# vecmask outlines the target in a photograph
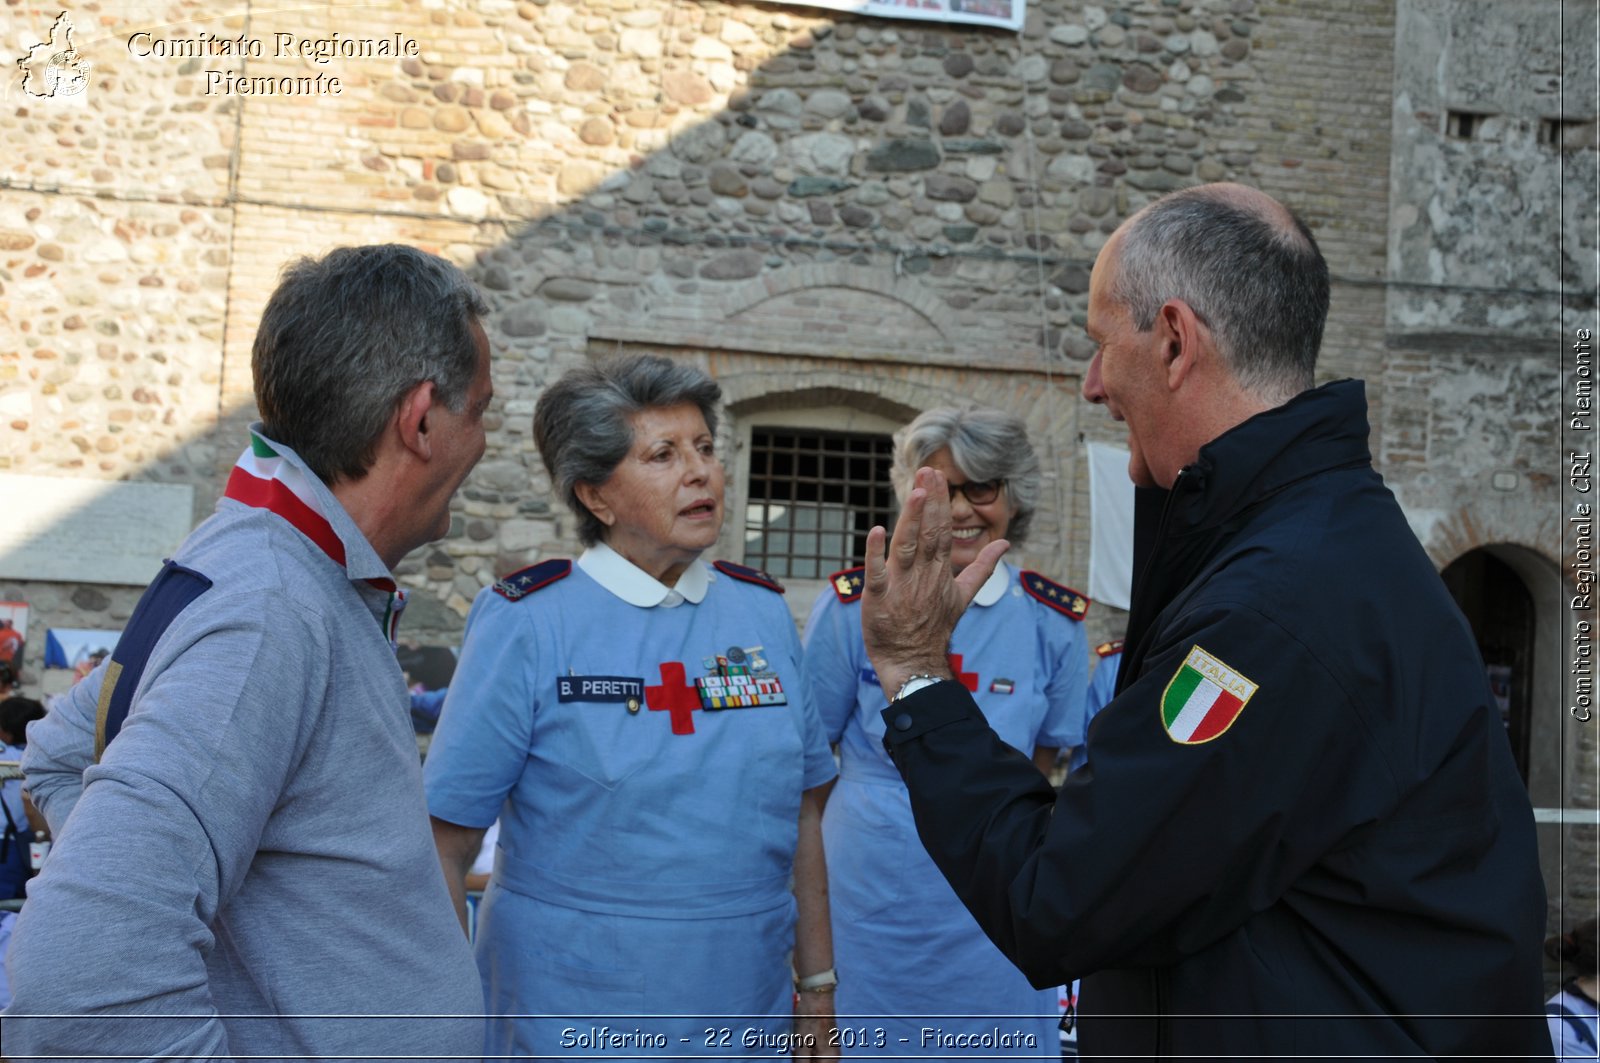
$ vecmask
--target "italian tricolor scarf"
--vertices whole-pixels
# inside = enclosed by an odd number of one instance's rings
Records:
[[[328,520],[307,473],[279,455],[266,440],[252,431],[250,447],[242,453],[230,475],[224,495],[249,506],[265,509],[286,520],[342,568],[346,566],[345,546]],[[406,592],[388,578],[368,578],[365,582],[390,596],[381,625],[388,639],[394,641],[400,616],[407,601]]]

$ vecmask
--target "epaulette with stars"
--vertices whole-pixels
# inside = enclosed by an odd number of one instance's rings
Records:
[[[572,569],[571,559],[552,559],[532,565],[507,576],[493,585],[493,590],[510,601],[519,601],[540,589],[568,576]]]
[[[1099,644],[1095,649],[1096,654],[1103,659],[1120,653],[1124,650],[1124,639],[1118,638]]]
[[[1090,604],[1089,599],[1072,589],[1048,579],[1036,572],[1026,571],[1021,573],[1022,585],[1029,595],[1045,605],[1075,620],[1083,621]]]
[[[830,584],[841,602],[850,603],[859,600],[863,593],[865,569],[864,565],[831,574],[829,578]]]
[[[717,570],[736,579],[763,587],[781,594],[785,592],[783,585],[762,570],[725,561],[716,561],[712,564]]]

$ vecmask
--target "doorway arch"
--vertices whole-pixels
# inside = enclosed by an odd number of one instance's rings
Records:
[[[1518,543],[1489,543],[1465,551],[1442,569],[1441,576],[1471,625],[1487,665],[1510,665],[1508,732],[1533,804],[1537,807],[1562,807],[1566,802],[1562,790],[1563,766],[1570,756],[1564,725],[1562,674],[1563,605],[1561,573],[1556,563],[1537,551]]]

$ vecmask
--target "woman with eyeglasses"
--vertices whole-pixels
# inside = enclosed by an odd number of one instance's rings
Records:
[[[1056,1052],[1058,1008],[1054,990],[1036,990],[984,935],[918,842],[906,789],[884,749],[881,711],[897,691],[882,689],[863,648],[859,606],[864,569],[836,573],[806,624],[804,672],[830,740],[839,746],[841,774],[828,799],[823,824],[832,910],[839,1024],[861,1034],[861,1043],[844,1045],[846,1054],[1034,1055]],[[1088,599],[1048,578],[1001,563],[955,629],[950,649],[953,671],[974,695],[996,733],[1048,773],[1080,725],[1087,685],[1087,647],[1081,625]],[[922,465],[940,470],[949,484],[953,524],[952,567],[958,573],[996,538],[1018,545],[1027,537],[1040,489],[1040,466],[1021,420],[997,410],[971,407],[930,409],[897,434],[893,480],[903,499]]]

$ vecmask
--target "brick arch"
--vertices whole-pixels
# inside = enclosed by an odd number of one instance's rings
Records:
[[[1560,528],[1550,526],[1553,518],[1541,513],[1544,507],[1528,506],[1525,500],[1513,503],[1509,498],[1504,506],[1486,505],[1484,499],[1477,499],[1470,505],[1459,506],[1432,525],[1423,541],[1424,548],[1439,571],[1474,550],[1486,548],[1526,555],[1526,563],[1533,567],[1535,558],[1556,573],[1561,567],[1557,552],[1550,547],[1559,541]]]
[[[804,364],[776,367],[765,365],[754,367],[735,364],[747,359],[712,355],[710,368],[722,389],[725,408],[737,418],[765,409],[834,406],[853,407],[905,422],[925,410],[959,401],[943,374],[934,372],[932,382],[900,377],[888,378],[865,367],[847,362],[820,362],[813,366]]]
[[[748,394],[728,403],[729,412],[738,417],[746,417],[777,409],[813,409],[831,407],[846,407],[878,415],[894,421],[906,421],[915,417],[921,409],[883,395],[878,388],[868,389],[864,380],[859,387],[848,386],[854,381],[840,385],[799,387],[784,391],[764,391]],[[724,384],[724,395],[728,396],[730,389]]]
[[[808,292],[831,289],[841,289],[881,297],[902,305],[915,313],[947,344],[954,345],[959,330],[947,306],[914,280],[885,270],[840,263],[807,264],[778,271],[741,282],[722,295],[722,306],[729,319],[736,319],[772,302]]]
[[[1530,655],[1526,662],[1527,702],[1522,708],[1521,726],[1526,728],[1527,780],[1530,799],[1536,807],[1562,807],[1571,803],[1565,779],[1593,777],[1594,770],[1592,746],[1586,754],[1576,740],[1577,728],[1568,733],[1563,727],[1567,707],[1565,656],[1572,614],[1568,607],[1572,583],[1563,577],[1559,564],[1536,545],[1503,541],[1473,543],[1455,554],[1441,570],[1482,552],[1510,569],[1527,593],[1532,623]],[[1541,842],[1541,858],[1549,882],[1566,884],[1557,855]],[[1507,603],[1496,601],[1494,608],[1503,609]]]
[[[1550,557],[1540,545],[1528,542],[1520,542],[1509,539],[1492,539],[1488,541],[1466,544],[1452,541],[1451,546],[1460,548],[1447,555],[1435,550],[1429,550],[1430,558],[1441,573],[1451,565],[1477,551],[1486,551],[1511,565],[1525,581],[1536,574],[1554,576],[1560,574],[1560,565],[1558,561]]]

